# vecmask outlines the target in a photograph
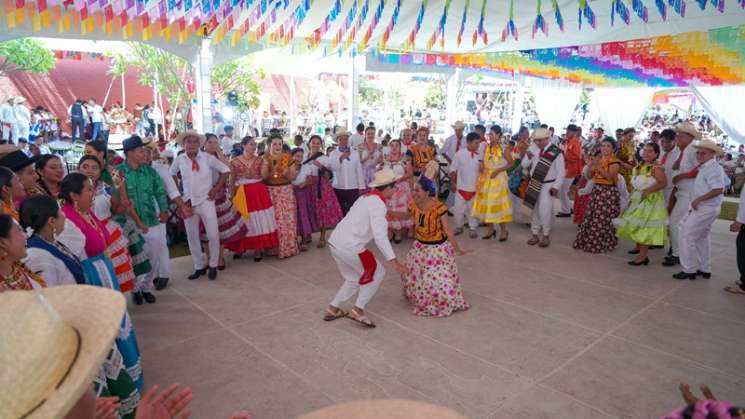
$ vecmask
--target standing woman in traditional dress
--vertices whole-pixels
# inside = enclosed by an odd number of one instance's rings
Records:
[[[454,257],[469,253],[460,249],[455,238],[454,232],[449,223],[446,206],[436,198],[436,190],[434,182],[422,175],[415,184],[412,193],[413,201],[409,203],[408,213],[394,215],[414,218],[415,241],[407,257],[406,266],[409,272],[401,275],[404,294],[413,307],[414,314],[420,316],[446,317],[457,311],[467,310],[470,306],[463,294],[461,287],[461,278],[458,272]]]
[[[590,161],[589,175],[594,185],[583,221],[580,225],[573,247],[591,253],[606,253],[612,251],[617,245],[617,239],[612,220],[618,217],[620,210],[620,195],[617,185],[620,163],[615,154],[616,150],[616,143],[612,138],[606,137],[601,143],[601,154]]]
[[[509,234],[506,223],[512,221],[512,206],[508,184],[507,171],[513,164],[512,150],[510,148],[504,149],[501,143],[502,135],[501,127],[495,125],[491,127],[488,136],[488,142],[483,152],[481,170],[477,185],[477,192],[470,215],[486,224],[488,228],[486,235],[482,238],[486,240],[496,237],[495,225],[499,225],[500,231],[499,242],[507,241]]]
[[[407,210],[411,199],[411,185],[413,174],[413,167],[407,157],[402,152],[400,140],[394,140],[389,143],[390,152],[385,160],[384,165],[391,169],[398,178],[396,182],[395,191],[392,197],[385,202],[389,212],[403,212]],[[401,243],[402,239],[413,225],[411,218],[400,218],[388,216],[389,228],[392,231],[394,243]]]
[[[25,196],[25,192],[18,176],[11,170],[5,167],[0,167],[0,198],[1,204],[0,212],[10,215],[17,223],[19,220],[19,216],[16,204],[17,200]]]
[[[261,170],[262,176],[268,188],[272,203],[275,209],[275,215],[278,231],[278,257],[285,258],[296,255],[299,251],[297,243],[297,225],[296,202],[294,193],[290,183],[297,176],[298,170],[297,166],[292,159],[289,153],[283,151],[283,140],[281,136],[277,135],[270,138],[269,148],[264,155]]]
[[[380,145],[376,143],[376,131],[374,127],[366,127],[364,142],[359,146],[360,160],[364,173],[365,185],[368,185],[372,180],[378,166],[382,161],[383,155]]]
[[[143,251],[144,239],[139,235],[140,242],[132,246],[120,225],[112,219],[113,212],[119,212],[123,210],[111,186],[101,181],[101,162],[93,155],[83,155],[78,164],[78,171],[87,176],[93,182],[96,192],[92,208],[93,212],[106,229],[108,234],[107,239],[107,253],[113,265],[122,292],[130,291],[135,285],[136,272],[149,272],[149,264]],[[139,265],[135,265],[129,250],[130,246],[139,251],[138,256]]]
[[[426,127],[420,127],[417,131],[417,142],[409,147],[409,151],[412,155],[412,162],[414,170],[414,176],[419,176],[426,168],[428,163],[436,159],[436,149],[430,144],[428,139],[429,131]]]
[[[222,271],[225,267],[224,250],[227,244],[241,240],[246,235],[247,229],[241,218],[240,214],[236,210],[231,199],[229,199],[229,192],[227,182],[225,187],[220,189],[215,198],[215,206],[218,223],[218,227],[220,239],[220,253],[218,267]],[[220,143],[218,137],[213,134],[206,134],[205,137],[204,151],[214,156],[228,167],[230,167],[230,163],[225,157],[220,147]],[[213,184],[218,180],[220,173],[214,170],[212,171]],[[207,241],[206,235],[202,234],[202,243]]]
[[[636,145],[634,142],[634,137],[637,131],[633,128],[626,128],[620,137],[617,146],[617,156],[619,163],[619,172],[623,177],[626,183],[627,189],[631,189],[631,183],[632,171],[636,164]]]
[[[331,182],[332,170],[331,172],[328,156],[323,154],[323,144],[320,136],[314,134],[309,141],[309,154],[310,164],[315,168],[313,175],[317,183],[314,195],[315,201],[316,217],[320,233],[320,237],[316,248],[324,248],[326,245],[326,230],[335,227],[343,217],[342,210],[337,197],[333,189]]]
[[[638,252],[638,256],[627,264],[634,266],[645,265],[649,264],[648,253],[649,246],[665,246],[667,242],[667,233],[668,217],[666,203],[663,191],[667,184],[664,167],[656,162],[660,152],[660,146],[655,143],[648,143],[643,146],[641,155],[643,162],[634,169],[632,179],[633,190],[630,206],[616,222],[618,237],[631,240],[637,244],[637,249],[631,250],[632,254]]]
[[[92,208],[95,192],[93,184],[88,177],[80,173],[71,173],[64,177],[60,185],[60,196],[65,202],[62,209],[66,219],[62,233],[58,238],[81,262],[87,285],[98,286],[120,291],[120,287],[111,262],[105,253],[107,232],[105,228],[93,213]],[[143,376],[139,350],[135,333],[129,314],[125,312],[116,342],[117,346],[123,357],[124,364],[127,371],[141,392],[143,385]]]
[[[60,188],[60,183],[65,174],[65,170],[62,161],[59,156],[52,154],[47,154],[42,156],[35,162],[35,169],[39,176],[38,189],[40,192],[56,198],[58,197]]]
[[[234,258],[238,257],[248,251],[253,251],[254,261],[262,260],[264,251],[278,247],[278,241],[277,226],[274,207],[271,200],[267,186],[263,182],[261,174],[262,159],[256,155],[257,145],[254,139],[246,136],[241,142],[243,149],[243,154],[230,161],[231,171],[230,184],[235,208],[243,218],[248,232],[238,241],[225,244],[226,248],[234,252]]]
[[[317,211],[315,207],[317,191],[316,190],[317,181],[313,174],[316,167],[309,163],[303,164],[304,150],[299,147],[293,150],[291,154],[295,164],[300,168],[296,177],[292,182],[296,203],[298,235],[299,247],[302,252],[307,250],[306,244],[311,243],[313,233],[319,231],[317,216]]]

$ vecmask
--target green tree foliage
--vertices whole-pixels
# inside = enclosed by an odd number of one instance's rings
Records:
[[[366,80],[361,78],[359,82],[359,96],[361,104],[369,106],[373,106],[382,102],[384,94],[384,91],[376,86],[372,83]]]
[[[243,57],[214,67],[211,76],[214,92],[217,97],[225,98],[230,91],[235,91],[238,98],[238,109],[242,111],[251,108],[257,108],[260,104],[260,87],[257,81],[266,77],[262,69],[256,69],[249,57]]]
[[[446,104],[447,96],[447,78],[441,77],[432,81],[427,88],[427,92],[425,98],[425,106],[428,108],[435,108],[444,109]]]
[[[27,38],[0,42],[0,76],[7,76],[15,72],[29,72],[37,74],[45,74],[54,67],[56,62],[54,54],[43,44],[35,39]]]

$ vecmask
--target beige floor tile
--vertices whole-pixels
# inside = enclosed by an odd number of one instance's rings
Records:
[[[494,414],[489,416],[489,419],[508,419],[521,418],[544,419],[562,418],[583,419],[604,419],[615,418],[609,415],[576,400],[569,396],[543,386],[533,386],[515,399],[510,401],[501,407]]]

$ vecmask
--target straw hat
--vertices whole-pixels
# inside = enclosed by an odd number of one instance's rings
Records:
[[[461,129],[465,129],[465,124],[463,121],[457,120],[452,126],[453,129],[457,130]]]
[[[339,137],[344,136],[348,137],[352,134],[350,132],[345,129],[347,128],[339,127],[334,135],[334,139],[335,141],[338,140]]]
[[[201,134],[194,130],[187,130],[182,132],[181,132],[174,140],[176,144],[182,144],[183,140],[188,137],[196,137],[200,139],[200,145],[204,144],[206,140],[205,136]]]
[[[380,418],[393,419],[464,419],[464,417],[452,410],[447,408],[417,401],[401,400],[365,400],[330,406],[302,416],[297,419],[376,419]]]
[[[689,122],[684,122],[679,124],[675,127],[675,131],[685,133],[691,135],[695,139],[701,139],[701,134],[695,126]]]
[[[14,98],[13,103],[16,104],[20,104],[26,102],[26,100],[25,98],[21,96],[18,96]]]
[[[706,139],[698,142],[699,143],[694,143],[694,148],[700,149],[704,149],[712,151],[717,155],[720,156],[724,155],[724,150],[717,144],[711,140]]]
[[[531,136],[531,140],[535,140],[546,139],[550,138],[551,135],[549,130],[545,128],[536,128]]]
[[[125,299],[121,293],[102,288],[82,285],[69,285],[34,291],[11,291],[0,294],[0,386],[3,390],[0,394],[0,418],[57,419],[64,417],[90,387],[104,360],[111,349],[125,310]]]
[[[395,175],[395,174],[391,169],[387,168],[383,168],[375,173],[373,179],[369,185],[370,188],[374,188],[383,186],[391,184],[396,182],[400,177]]]

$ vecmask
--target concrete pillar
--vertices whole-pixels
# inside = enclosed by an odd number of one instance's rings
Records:
[[[348,130],[353,131],[357,123],[357,119],[359,107],[358,96],[359,98],[359,62],[358,64],[359,57],[354,57],[350,59],[350,66],[348,86],[349,105],[348,108]]]
[[[192,113],[194,129],[201,133],[212,131],[212,98],[211,79],[212,57],[212,51],[210,47],[211,41],[208,37],[201,40],[200,50],[194,62],[195,77],[196,102],[192,108]]]
[[[462,70],[458,67],[448,80],[446,88],[446,126],[452,125],[458,118],[458,96],[462,74]]]
[[[517,133],[521,125],[522,111],[523,105],[525,98],[525,90],[524,85],[517,81],[514,97],[513,107],[512,122],[511,126],[512,130],[512,134]]]

